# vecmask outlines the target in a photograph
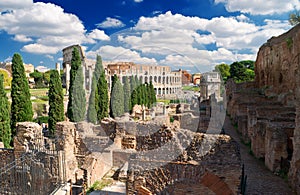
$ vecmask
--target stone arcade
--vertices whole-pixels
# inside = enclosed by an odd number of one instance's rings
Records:
[[[157,95],[158,96],[175,97],[181,89],[182,85],[182,71],[171,71],[171,68],[169,66],[147,65],[139,65],[132,62],[103,62],[103,64],[107,78],[109,89],[111,88],[111,77],[115,74],[118,76],[121,82],[124,82],[125,77],[137,76],[139,80],[143,83],[150,83],[151,80],[153,84]],[[69,86],[70,75],[69,75],[72,56],[72,52],[74,47],[78,48],[82,62],[82,65],[85,79],[84,80],[85,89],[89,92],[91,87],[91,80],[95,66],[96,61],[87,58],[84,53],[80,45],[73,45],[63,49],[63,67],[65,74],[65,84],[68,92]]]

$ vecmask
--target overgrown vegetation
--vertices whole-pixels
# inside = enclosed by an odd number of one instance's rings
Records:
[[[291,50],[291,49],[293,45],[293,39],[290,37],[286,38],[285,40],[287,44],[288,49]]]
[[[93,185],[89,187],[87,191],[87,194],[89,194],[94,191],[98,190],[102,190],[103,188],[112,184],[112,180],[104,179],[105,180],[98,181],[98,180],[93,183],[95,184],[91,184]]]

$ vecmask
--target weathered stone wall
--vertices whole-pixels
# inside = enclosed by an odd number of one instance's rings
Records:
[[[287,32],[277,37],[273,37],[259,49],[255,65],[255,83],[251,83],[233,84],[232,81],[227,82],[228,112],[235,123],[245,142],[251,142],[251,149],[256,157],[264,159],[267,167],[274,172],[289,172],[288,177],[290,182],[295,189],[300,193],[300,188],[298,184],[300,183],[300,148],[299,129],[300,119],[299,115],[300,87],[300,25],[298,25]]]
[[[255,81],[258,88],[264,88],[268,87],[270,89],[270,93],[279,95],[284,96],[283,101],[288,104],[294,104],[296,90],[299,89],[299,83],[296,82],[299,76],[300,52],[300,25],[298,25],[293,28],[287,32],[277,37],[274,37],[267,41],[260,49],[258,53],[255,65],[255,71],[256,77]]]
[[[275,96],[270,97],[265,94],[263,89],[259,89],[254,87],[253,83],[234,84],[230,80],[227,84],[228,113],[245,143],[251,143],[251,150],[256,157],[264,160],[265,164],[270,170],[278,173],[283,171],[287,173],[292,154],[293,148],[292,139],[295,127],[295,108],[292,106],[286,105]]]

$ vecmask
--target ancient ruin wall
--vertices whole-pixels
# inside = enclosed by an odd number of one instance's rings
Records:
[[[295,90],[299,88],[299,84],[297,81],[299,76],[300,52],[300,25],[296,26],[287,32],[277,37],[274,37],[269,40],[265,44],[261,46],[258,53],[255,65],[255,72],[256,76],[255,80],[257,88],[269,88],[272,93],[290,96],[287,100],[293,100],[295,96]]]

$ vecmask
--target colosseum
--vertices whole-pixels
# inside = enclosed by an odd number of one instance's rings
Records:
[[[157,97],[172,97],[176,96],[181,89],[182,85],[182,70],[172,71],[169,66],[145,65],[136,64],[133,62],[103,62],[103,64],[107,78],[109,88],[111,88],[111,77],[116,74],[122,82],[124,82],[124,78],[129,76],[133,76],[137,75],[140,80],[144,83],[148,82],[152,82],[154,86],[156,93]],[[79,50],[80,55],[82,63],[85,79],[84,78],[86,91],[89,92],[91,88],[91,80],[95,66],[96,60],[88,59],[80,45],[73,45],[63,49],[63,67],[65,75],[65,84],[68,92],[69,86],[70,75],[69,74],[71,66],[72,52],[75,47]]]

